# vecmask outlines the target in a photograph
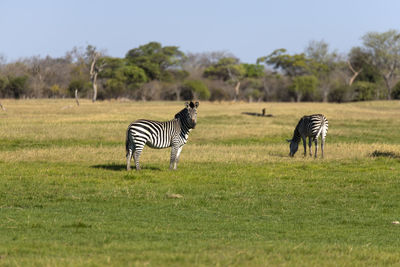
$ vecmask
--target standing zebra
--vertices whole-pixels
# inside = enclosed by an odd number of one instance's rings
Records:
[[[318,148],[317,141],[319,136],[321,135],[321,147],[322,159],[324,155],[324,147],[325,139],[328,129],[328,120],[324,115],[320,114],[314,114],[309,116],[303,116],[298,123],[294,131],[292,139],[286,141],[290,142],[290,156],[293,157],[295,153],[296,153],[298,149],[298,145],[301,139],[303,140],[304,152],[304,157],[306,154],[306,138],[309,137],[309,153],[312,157],[311,149],[312,143],[312,139],[315,143],[315,157],[317,157],[317,146]]]
[[[136,167],[136,170],[140,170],[139,161],[140,155],[146,143],[149,147],[158,149],[172,147],[170,161],[170,169],[176,169],[180,154],[188,139],[189,132],[196,127],[197,119],[197,109],[200,103],[196,102],[185,102],[186,107],[176,114],[174,119],[169,121],[163,122],[141,119],[130,124],[127,131],[126,143],[127,161],[127,170],[130,170],[130,162],[133,155]]]

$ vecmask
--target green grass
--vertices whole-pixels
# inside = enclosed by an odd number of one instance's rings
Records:
[[[70,103],[66,100],[34,100],[20,101],[4,100],[7,111],[0,116],[0,266],[122,266],[218,265],[251,266],[279,265],[288,266],[322,266],[400,265],[398,242],[399,226],[391,223],[400,219],[400,169],[398,129],[400,105],[396,102],[375,102],[334,105],[315,103],[222,104],[200,103],[197,125],[184,149],[177,171],[168,171],[169,150],[144,150],[142,160],[143,171],[125,171],[124,144],[125,130],[131,120],[139,118],[169,119],[181,108],[181,103],[90,102],[83,101],[81,107],[62,108]],[[287,156],[289,150],[285,139],[289,138],[299,117],[324,109],[330,123],[324,159],[303,158],[301,149],[293,159]],[[259,111],[265,105],[276,117],[262,118],[239,115],[243,112]],[[181,194],[183,198],[170,198],[171,194]],[[363,135],[354,137],[355,132]]]

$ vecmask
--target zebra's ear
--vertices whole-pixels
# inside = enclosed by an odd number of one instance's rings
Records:
[[[189,108],[189,102],[185,102],[185,107],[188,108]]]
[[[195,108],[198,108],[199,104],[200,103],[196,101],[195,104]]]

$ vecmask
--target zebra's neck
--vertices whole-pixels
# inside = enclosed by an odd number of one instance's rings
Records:
[[[292,136],[292,141],[299,143],[301,139],[301,135],[300,135],[298,127],[296,127],[294,131],[293,138]]]
[[[180,126],[181,130],[181,135],[184,135],[189,134],[189,133],[192,128],[187,122],[188,121],[181,119],[183,118],[177,118],[178,121],[181,127]]]
[[[184,109],[175,115],[175,118],[178,122],[180,126],[181,130],[181,136],[186,136],[190,131],[193,127],[193,126],[189,124],[188,120],[186,119],[188,115],[188,113],[186,109]]]

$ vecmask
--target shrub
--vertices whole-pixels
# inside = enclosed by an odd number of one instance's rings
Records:
[[[392,90],[391,97],[394,99],[400,99],[400,81],[397,83],[396,84]]]
[[[302,98],[306,97],[308,101],[309,100],[312,100],[312,96],[315,94],[317,87],[318,83],[318,79],[314,76],[310,75],[305,75],[303,76],[298,76],[294,78],[291,86],[290,87],[291,92],[295,94],[297,103],[298,102],[300,102]]]
[[[220,101],[229,99],[230,96],[229,95],[224,89],[218,87],[216,88],[212,88],[211,91],[211,95],[210,100],[213,101]]]
[[[328,99],[329,102],[336,102],[338,103],[347,102],[351,100],[352,90],[350,86],[344,85],[343,86],[339,86],[334,88],[329,92]]]
[[[354,93],[353,100],[358,101],[366,101],[374,99],[376,94],[376,85],[373,83],[363,81],[360,81],[353,83],[352,88]]]
[[[90,89],[90,83],[80,79],[75,79],[77,80],[72,80],[69,84],[68,89],[69,95],[73,98],[76,88],[81,95],[86,95]]]
[[[199,80],[187,80],[182,86],[181,95],[184,100],[191,100],[195,98],[199,98],[201,100],[207,100],[210,98],[211,94],[206,84]]]
[[[6,95],[11,96],[18,99],[19,98],[24,95],[25,97],[28,92],[27,85],[28,76],[21,76],[11,77],[12,76],[8,77],[8,83],[5,88]]]

